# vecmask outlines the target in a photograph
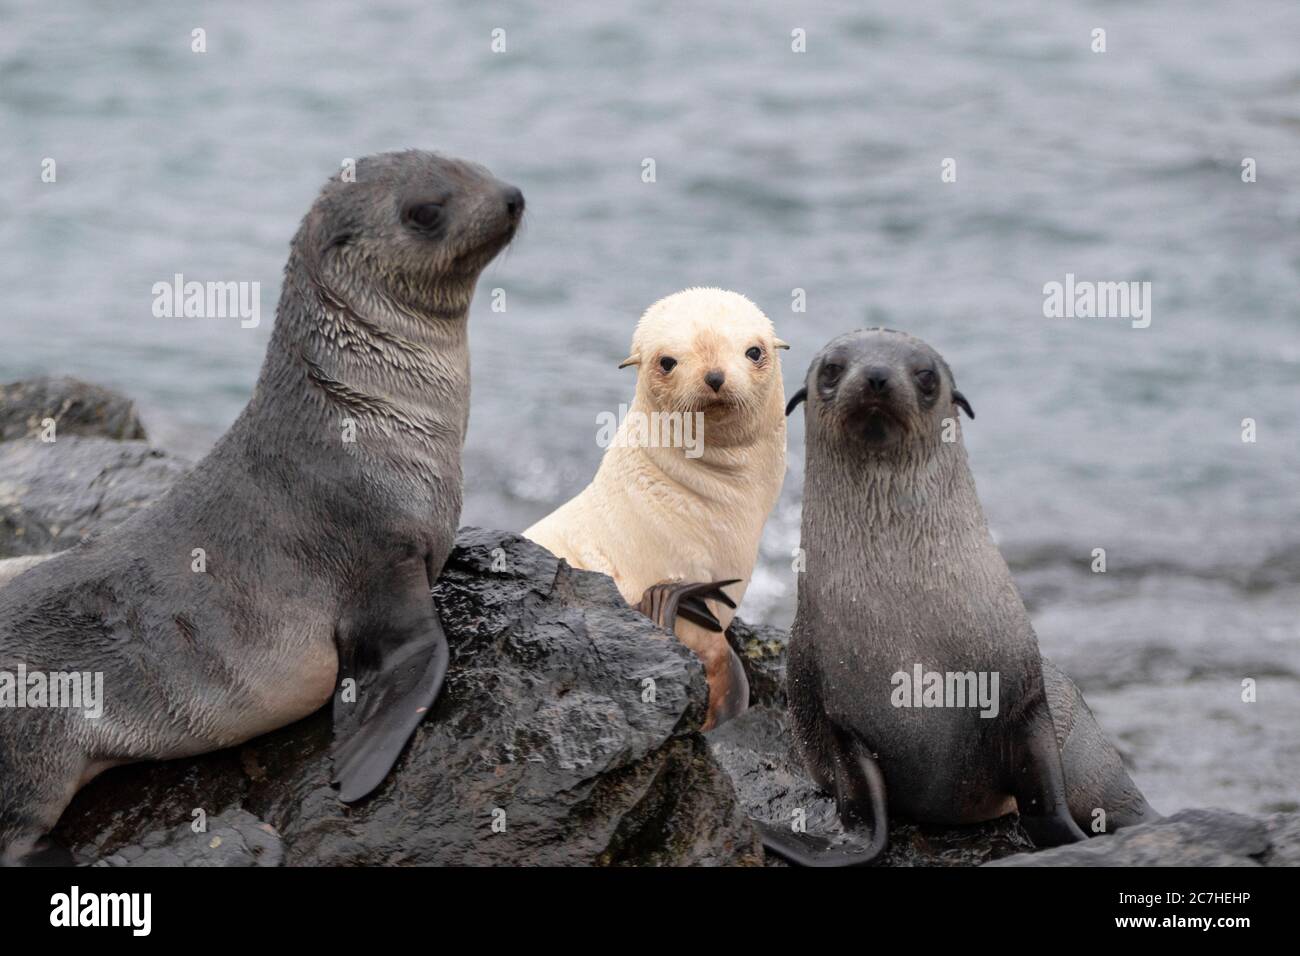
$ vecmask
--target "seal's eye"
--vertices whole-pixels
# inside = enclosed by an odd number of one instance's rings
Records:
[[[763,350],[759,347],[755,346],[748,349],[745,354],[751,361],[757,363],[763,358]]]
[[[921,391],[928,394],[933,392],[938,387],[938,378],[934,371],[927,369],[921,369],[915,373],[915,377],[917,384]]]
[[[826,387],[832,387],[839,379],[843,370],[841,366],[833,363],[828,363],[822,366],[820,373],[821,384]]]
[[[660,359],[659,364],[664,373],[669,373],[676,366],[677,360],[671,357],[665,356]]]
[[[422,229],[432,229],[438,226],[442,219],[442,206],[438,203],[429,202],[413,205],[406,210],[404,217],[407,222]]]

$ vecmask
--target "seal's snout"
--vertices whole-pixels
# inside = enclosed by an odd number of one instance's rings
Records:
[[[704,375],[704,381],[714,393],[718,393],[721,389],[725,381],[725,373],[718,369],[713,369]]]
[[[889,366],[867,363],[850,369],[841,388],[842,395],[841,400],[843,407],[850,412],[878,414],[885,412],[900,412],[906,403],[903,391],[896,387],[896,375]]]
[[[890,382],[890,369],[877,366],[866,369],[864,375],[865,390],[871,395],[882,395],[889,390]]]
[[[506,212],[507,219],[512,227],[517,226],[522,218],[525,207],[525,200],[521,190],[513,186],[506,186],[502,191],[502,196]]]

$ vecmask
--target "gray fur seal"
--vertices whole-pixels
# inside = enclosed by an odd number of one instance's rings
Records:
[[[788,694],[796,744],[814,781],[834,796],[844,822],[871,821],[872,845],[865,855],[829,860],[836,864],[869,862],[885,849],[888,811],[919,822],[960,824],[991,820],[1017,809],[1026,831],[1039,847],[1081,840],[1103,810],[1108,830],[1156,817],[1070,680],[1041,658],[1035,634],[1011,574],[988,531],[962,441],[957,409],[975,417],[944,359],[928,345],[904,333],[875,328],[836,337],[817,355],[787,410],[806,400],[806,470],[801,535],[808,565],[798,582],[798,605],[789,647]],[[768,848],[794,862],[821,865],[790,833],[764,826]]]
[[[77,789],[108,767],[136,761],[185,757],[237,744],[306,716],[334,698],[334,777],[344,801],[360,800],[382,782],[442,685],[449,650],[429,592],[452,547],[462,501],[461,455],[469,404],[468,310],[478,274],[513,237],[523,211],[523,195],[476,165],[417,150],[366,157],[355,165],[355,182],[333,177],[310,209],[292,242],[273,334],[253,397],[236,422],[201,463],[157,502],[113,529],[52,558],[0,589],[0,704],[7,673],[44,674],[51,691],[59,674],[103,678],[99,717],[65,705],[5,709],[0,720],[0,859],[20,862],[56,821]]]

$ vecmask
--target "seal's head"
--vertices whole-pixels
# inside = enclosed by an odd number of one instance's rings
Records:
[[[974,418],[970,404],[957,388],[947,363],[933,348],[913,336],[887,329],[869,329],[847,333],[829,342],[812,361],[803,387],[790,399],[787,414],[802,402],[807,401],[806,419],[810,434],[835,435],[842,444],[871,452],[887,452],[904,445],[926,448],[941,440],[944,420],[955,416],[958,407]]]
[[[355,305],[381,304],[429,318],[452,317],[464,314],[480,271],[512,239],[524,212],[524,199],[519,189],[499,181],[482,166],[424,151],[410,150],[364,157],[329,180],[305,219],[294,242],[296,253],[318,283]]]
[[[638,397],[652,410],[670,412],[703,412],[711,426],[761,416],[775,395],[780,401],[782,382],[777,350],[789,347],[776,336],[771,322],[755,304],[738,293],[712,288],[693,288],[665,297],[647,309],[634,332],[631,354],[619,367],[638,366]]]

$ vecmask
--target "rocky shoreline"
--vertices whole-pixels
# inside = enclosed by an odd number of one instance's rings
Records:
[[[790,751],[784,696],[785,631],[737,621],[729,634],[750,676],[752,710],[706,737],[698,732],[707,696],[702,670],[693,655],[624,604],[609,578],[570,567],[517,534],[465,527],[433,593],[452,649],[451,669],[441,697],[386,783],[368,801],[346,808],[329,788],[329,715],[325,711],[240,747],[183,760],[110,770],[78,795],[54,834],[84,863],[96,865],[764,865],[752,818],[784,824],[800,809],[810,832],[847,845],[862,842],[840,829],[831,800],[811,783]],[[150,445],[128,398],[69,379],[43,379],[0,387],[0,557],[52,553],[120,522],[162,493],[189,465]],[[1013,816],[979,826],[950,828],[894,824],[885,865],[1295,865],[1300,863],[1300,812],[1252,816],[1217,810],[1186,810],[1163,821],[1069,847],[1035,852]],[[56,441],[41,440],[47,418],[56,421]]]

